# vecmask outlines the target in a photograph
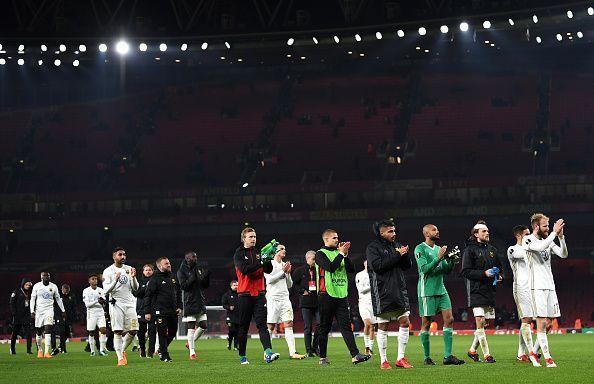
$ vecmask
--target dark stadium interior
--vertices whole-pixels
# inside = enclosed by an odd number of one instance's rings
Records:
[[[292,265],[303,265],[305,251],[321,247],[320,233],[326,228],[336,228],[342,239],[353,241],[352,256],[360,270],[367,243],[373,240],[372,223],[381,218],[395,218],[400,241],[413,247],[422,242],[421,227],[430,222],[440,227],[442,243],[463,248],[470,229],[479,218],[488,221],[492,241],[511,277],[505,251],[515,242],[511,229],[516,224],[529,225],[530,215],[538,211],[565,220],[570,258],[552,260],[562,314],[558,325],[571,329],[576,318],[594,328],[594,244],[593,161],[594,20],[585,1],[571,20],[560,1],[447,1],[439,8],[426,2],[350,1],[279,2],[267,12],[265,2],[208,1],[196,14],[180,10],[181,2],[144,2],[135,10],[125,0],[121,9],[94,10],[80,1],[60,9],[57,1],[44,2],[46,8],[25,10],[22,4],[0,14],[0,112],[0,291],[7,299],[25,275],[38,282],[40,271],[50,271],[55,284],[68,283],[79,297],[90,273],[99,273],[111,263],[111,249],[118,244],[126,248],[129,263],[137,268],[162,256],[169,256],[176,271],[186,250],[195,250],[200,264],[213,271],[211,286],[206,292],[208,305],[217,305],[235,274],[232,257],[244,226],[256,227],[260,246],[274,238],[286,245]],[[501,286],[497,297],[500,329],[518,328],[510,283]],[[464,282],[458,267],[446,279],[455,315],[467,308]],[[417,272],[415,266],[405,274],[413,304],[412,330],[420,329],[416,297]],[[122,58],[111,48],[122,35],[130,41],[130,53]],[[9,334],[9,307],[0,306],[0,336]],[[474,328],[474,322],[457,317],[456,328]],[[467,34],[457,28],[463,19],[473,24]],[[487,16],[495,23],[493,30],[480,25]],[[104,42],[110,46],[106,53],[98,52],[97,45]],[[74,328],[77,336],[85,334],[82,321]],[[351,305],[356,306],[356,290],[351,283]],[[147,53],[137,50],[140,42],[150,44]],[[532,22],[533,9],[541,13],[539,23]],[[450,24],[449,34],[438,31],[441,24]],[[430,31],[421,37],[416,30],[423,25]],[[302,332],[300,315],[296,316],[296,331]],[[164,53],[157,47],[164,41],[170,46]],[[402,39],[395,33],[400,27],[407,32]],[[186,52],[178,47],[185,41],[191,46]],[[40,51],[40,44],[48,44],[49,52]],[[87,52],[76,50],[83,42]]]

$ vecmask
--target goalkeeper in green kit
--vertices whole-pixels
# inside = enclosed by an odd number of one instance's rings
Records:
[[[452,354],[453,332],[453,319],[451,302],[443,281],[443,275],[450,273],[454,267],[455,261],[450,257],[446,257],[447,246],[439,246],[435,244],[439,239],[439,229],[434,225],[428,224],[423,227],[424,242],[415,247],[414,253],[419,273],[418,290],[419,314],[422,318],[422,323],[420,335],[424,354],[424,365],[435,365],[430,356],[430,347],[429,330],[432,317],[441,312],[443,319],[444,356],[443,365],[460,365],[465,363]]]

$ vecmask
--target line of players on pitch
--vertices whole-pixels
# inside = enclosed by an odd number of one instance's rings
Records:
[[[327,354],[328,335],[335,319],[355,365],[367,361],[373,353],[374,330],[379,350],[381,369],[392,369],[387,357],[388,329],[390,324],[398,324],[398,343],[396,367],[408,369],[413,367],[405,357],[409,334],[410,305],[403,271],[413,267],[408,248],[396,240],[396,227],[392,220],[384,220],[374,224],[375,239],[366,248],[365,269],[357,274],[355,279],[359,295],[359,311],[364,323],[365,354],[359,352],[351,329],[347,274],[356,271],[349,256],[350,242],[339,242],[337,230],[328,229],[321,234],[324,245],[317,251],[307,251],[306,258],[311,277],[301,295],[317,294],[319,319],[317,355],[321,366],[330,364]],[[183,320],[188,326],[188,346],[190,359],[196,359],[195,340],[207,329],[203,293],[206,270],[197,267],[196,253],[188,252],[177,275],[172,274],[168,258],[159,258],[156,263],[158,271],[141,287],[136,277],[136,269],[125,264],[126,256],[124,248],[116,248],[112,255],[114,263],[102,272],[103,288],[97,286],[97,275],[92,275],[83,296],[87,311],[87,326],[92,355],[95,355],[94,332],[97,327],[101,333],[99,354],[105,355],[106,332],[103,306],[107,296],[118,365],[127,365],[126,351],[139,328],[139,317],[136,310],[138,291],[144,289],[144,303],[147,322],[154,321],[158,330],[162,361],[172,361],[166,349],[178,330],[176,318],[183,313]],[[549,352],[547,335],[552,319],[560,315],[551,266],[552,254],[565,258],[569,255],[564,236],[565,221],[558,219],[549,230],[549,218],[542,213],[531,216],[532,233],[525,225],[513,227],[517,243],[509,248],[507,255],[514,276],[513,291],[521,323],[517,360],[531,362],[536,367],[540,367],[538,350],[543,351],[546,367],[557,367]],[[256,249],[256,231],[246,227],[241,234],[242,245],[235,251],[234,260],[238,281],[238,323],[237,340],[241,364],[249,364],[246,354],[247,334],[251,320],[255,319],[267,364],[281,356],[273,352],[269,335],[277,324],[283,323],[290,359],[306,358],[296,351],[293,329],[293,311],[289,296],[292,280],[290,262],[284,262],[286,247],[279,243],[271,259],[264,259]],[[439,230],[434,224],[427,224],[422,228],[424,240],[414,250],[419,277],[417,286],[419,311],[422,321],[420,336],[426,365],[434,365],[430,352],[429,329],[432,317],[441,313],[443,319],[444,365],[460,365],[465,362],[452,354],[453,334],[452,306],[442,278],[460,262],[459,250],[448,251],[446,246],[439,246]],[[496,362],[490,352],[485,332],[487,320],[496,318],[494,311],[496,286],[504,281],[503,267],[495,249],[489,242],[489,230],[485,222],[480,221],[472,228],[461,258],[461,272],[467,283],[468,300],[476,321],[475,336],[467,354],[473,361]],[[50,337],[54,311],[54,300],[63,309],[57,286],[49,281],[49,274],[44,272],[32,291],[30,308],[37,332],[38,357],[42,357],[41,335],[45,330],[45,356],[49,356]],[[535,318],[537,327],[536,342],[533,342],[530,324]],[[169,301],[159,305],[159,289]],[[476,350],[480,344],[483,354],[482,360]]]

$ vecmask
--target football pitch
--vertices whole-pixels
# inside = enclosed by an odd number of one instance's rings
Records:
[[[411,336],[407,349],[408,360],[416,368],[408,370],[395,369],[383,371],[379,369],[379,357],[377,353],[367,362],[355,366],[350,363],[350,357],[342,338],[330,338],[328,357],[332,363],[328,366],[318,366],[318,358],[310,358],[299,361],[288,360],[286,342],[281,338],[273,339],[273,349],[281,354],[281,358],[270,364],[264,363],[261,346],[258,339],[250,339],[248,343],[248,357],[251,365],[240,365],[237,353],[226,349],[226,341],[219,339],[197,341],[198,361],[189,361],[183,341],[174,341],[171,349],[172,363],[162,363],[158,358],[142,359],[135,353],[128,351],[128,366],[117,367],[114,351],[107,357],[91,357],[83,350],[85,343],[69,343],[69,354],[62,354],[50,359],[38,359],[34,356],[25,354],[24,344],[17,345],[17,355],[8,355],[8,345],[3,344],[0,356],[1,383],[183,383],[248,383],[271,384],[290,383],[294,384],[325,383],[384,383],[388,382],[407,383],[549,383],[594,383],[594,365],[589,360],[594,350],[594,334],[570,334],[566,335],[549,335],[549,344],[558,368],[533,368],[530,363],[516,362],[518,335],[492,335],[488,337],[491,353],[498,361],[493,364],[471,362],[466,356],[466,351],[471,341],[471,336],[454,336],[454,354],[466,360],[466,364],[459,366],[441,366],[443,344],[441,336],[431,336],[432,357],[437,366],[423,366],[423,356],[419,336]],[[392,364],[396,358],[397,338],[389,337],[388,356]],[[303,351],[303,339],[297,339],[298,350]],[[357,337],[358,346],[363,346],[362,337]]]

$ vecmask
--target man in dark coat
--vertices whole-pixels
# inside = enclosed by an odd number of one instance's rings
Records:
[[[23,278],[20,287],[13,291],[10,298],[10,305],[12,330],[11,339],[10,354],[15,354],[16,352],[15,348],[17,337],[21,331],[27,342],[27,353],[32,354],[31,348],[32,344],[32,329],[30,309],[29,307],[30,303],[32,284],[31,279]]]
[[[476,323],[476,328],[474,340],[467,354],[473,361],[480,361],[479,356],[476,350],[480,343],[484,356],[484,361],[488,363],[495,363],[495,359],[491,356],[485,333],[486,320],[495,318],[495,300],[496,286],[503,281],[503,267],[497,255],[497,249],[489,243],[490,238],[489,230],[484,221],[479,221],[472,229],[465,248],[462,259],[462,276],[466,279],[468,295],[468,306],[472,307]]]
[[[210,279],[210,271],[197,265],[197,256],[195,252],[190,251],[185,253],[185,259],[181,264],[177,274],[180,285],[183,292],[183,315],[182,322],[186,323],[187,327],[187,334],[190,359],[194,360],[197,358],[195,350],[195,341],[207,330],[207,319],[204,290],[209,287]],[[196,329],[196,323],[198,323],[198,327]]]
[[[389,323],[395,322],[399,324],[398,347],[398,355],[395,366],[408,369],[413,368],[404,356],[409,337],[409,323],[410,308],[407,289],[403,271],[411,268],[412,262],[408,254],[408,247],[396,242],[396,230],[394,222],[390,220],[384,220],[374,224],[373,229],[377,238],[367,246],[366,253],[371,289],[373,310],[378,322],[377,341],[381,360],[380,369],[392,369],[387,359],[387,340]]]
[[[238,306],[239,300],[237,292],[238,283],[235,279],[230,284],[231,289],[222,296],[222,306],[227,312],[226,322],[228,326],[228,339],[227,349],[230,350],[233,343],[234,350],[238,350],[238,345],[237,334],[239,322],[239,310]]]
[[[137,298],[137,304],[136,309],[139,323],[138,340],[139,341],[140,357],[154,358],[153,357],[155,351],[156,337],[156,326],[155,321],[147,321],[145,318],[146,313],[144,311],[144,301],[146,290],[146,285],[154,273],[154,267],[150,264],[145,264],[143,267],[141,276],[138,278],[139,286],[138,290],[134,293]],[[148,332],[148,353],[146,349],[146,336]]]

